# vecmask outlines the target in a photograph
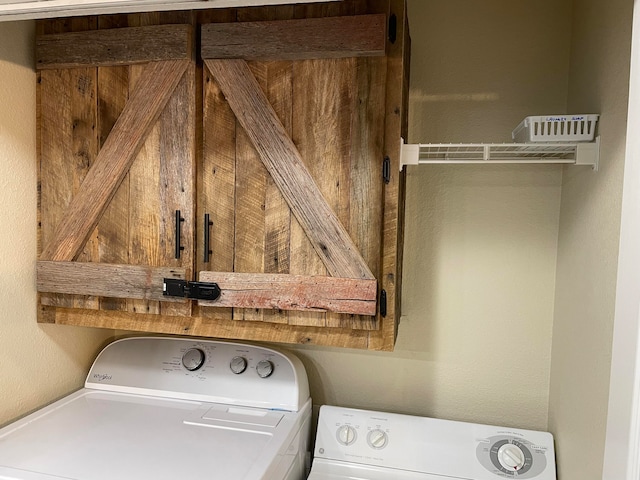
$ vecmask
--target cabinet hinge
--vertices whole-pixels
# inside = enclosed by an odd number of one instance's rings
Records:
[[[183,280],[164,278],[163,281],[163,296],[169,296],[212,301],[218,299],[221,294],[221,290],[217,283],[194,282],[190,282]]]
[[[386,317],[387,313],[387,295],[386,290],[382,289],[380,293],[379,309],[381,317]]]
[[[389,19],[388,38],[390,42],[390,43],[395,44],[395,43],[397,39],[397,16],[394,14],[392,14]]]
[[[387,184],[390,182],[391,170],[391,162],[389,157],[385,156],[383,160],[383,165],[382,172],[384,183]]]

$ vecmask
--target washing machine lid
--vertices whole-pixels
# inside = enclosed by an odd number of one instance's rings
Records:
[[[315,459],[309,476],[308,480],[412,480],[457,480],[451,477],[446,477],[418,472],[365,465],[353,464]]]
[[[0,479],[40,480],[59,479],[103,480],[200,478],[211,472],[216,478],[235,479],[254,479],[269,478],[269,473],[282,458],[299,427],[302,412],[273,411],[265,409],[94,390],[85,388],[0,430]],[[308,414],[310,404],[303,410]]]

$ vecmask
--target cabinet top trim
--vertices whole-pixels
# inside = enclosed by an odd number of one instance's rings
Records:
[[[190,60],[194,58],[194,41],[193,26],[185,24],[174,24],[85,31],[43,35],[36,37],[36,68],[41,69],[57,69],[64,68],[110,66],[136,64],[154,61],[179,60]]]
[[[384,56],[386,45],[386,15],[382,14],[254,22],[215,23],[203,25],[201,36],[201,51],[203,59],[285,60],[292,60],[370,56]]]

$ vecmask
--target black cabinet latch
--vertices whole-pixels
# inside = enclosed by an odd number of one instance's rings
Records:
[[[382,289],[380,293],[379,312],[382,317],[386,317],[387,313],[387,294],[386,290]]]
[[[217,283],[194,282],[190,282],[183,280],[165,278],[163,281],[163,296],[170,296],[194,299],[214,301],[220,297],[221,293],[221,290]]]

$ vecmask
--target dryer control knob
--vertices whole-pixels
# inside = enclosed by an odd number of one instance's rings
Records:
[[[513,472],[521,470],[525,463],[525,454],[518,446],[510,443],[506,443],[500,447],[497,453],[497,457],[500,464],[506,469]]]
[[[356,441],[357,435],[355,428],[349,425],[343,425],[338,428],[336,436],[339,443],[344,444],[342,445],[348,446],[352,444]]]
[[[182,363],[185,368],[190,371],[195,371],[202,367],[204,363],[205,359],[205,353],[201,349],[197,348],[193,348],[185,352],[182,358]]]
[[[256,366],[256,371],[258,375],[262,378],[266,378],[272,375],[274,370],[274,366],[272,362],[268,360],[261,360]]]
[[[230,367],[231,371],[235,374],[240,374],[244,372],[246,370],[247,366],[247,361],[244,357],[240,356],[235,356],[237,357],[233,357],[230,363]]]
[[[368,443],[372,448],[377,449],[382,449],[387,446],[388,441],[388,437],[387,433],[380,429],[375,429],[368,432],[367,439]]]

